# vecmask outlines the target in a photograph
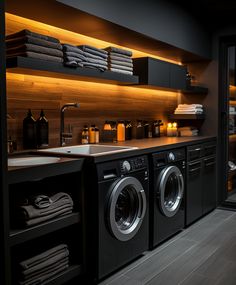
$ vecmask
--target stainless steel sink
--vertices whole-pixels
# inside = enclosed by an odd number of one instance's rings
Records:
[[[123,146],[103,145],[77,145],[75,146],[61,147],[45,149],[43,150],[39,150],[39,152],[55,153],[60,154],[64,154],[91,156],[99,156],[109,154],[116,153],[133,150],[133,149],[137,149],[137,147]]]
[[[57,157],[52,157],[44,156],[46,157],[39,156],[35,156],[33,157],[27,157],[9,158],[8,161],[8,166],[13,167],[30,166],[40,165],[54,163],[59,161],[61,159]]]

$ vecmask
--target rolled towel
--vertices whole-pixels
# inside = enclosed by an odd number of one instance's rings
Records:
[[[9,55],[11,56],[12,54],[21,53],[29,51],[44,54],[63,58],[63,53],[61,50],[45,47],[33,44],[29,44],[27,43],[20,46],[14,47],[16,48],[11,48],[7,49],[7,56]]]
[[[68,251],[68,247],[67,244],[60,244],[43,252],[30,258],[23,261],[19,263],[20,267],[24,270],[25,270],[42,262],[53,256],[57,255],[59,253],[63,252]]]
[[[34,37],[27,35],[22,37],[10,39],[6,41],[6,46],[7,48],[11,48],[16,47],[22,45],[26,43],[33,44],[37,45],[51,48],[55,49],[62,50],[62,45],[59,43],[57,43]]]
[[[38,59],[46,61],[49,61],[61,63],[63,62],[63,58],[55,56],[48,55],[40,53],[25,51],[27,52],[21,52],[13,54],[7,56],[7,58],[11,58],[13,57],[20,56],[32,58]]]
[[[79,46],[78,46],[82,51],[90,53],[94,55],[100,56],[101,57],[105,59],[107,59],[108,55],[108,52],[104,50],[100,49],[97,48],[89,45],[81,45]]]
[[[24,29],[24,30],[17,32],[13,34],[10,34],[6,36],[6,40],[17,38],[25,36],[30,36],[41,39],[52,42],[59,43],[61,42],[56,38],[50,36],[44,35],[37,33],[31,31],[27,29]]]
[[[110,47],[105,48],[104,50],[108,51],[109,52],[114,52],[120,54],[126,55],[130,57],[132,56],[132,51],[128,50],[115,47],[110,46]]]

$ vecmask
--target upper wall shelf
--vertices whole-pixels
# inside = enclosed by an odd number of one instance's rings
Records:
[[[102,72],[98,70],[94,69],[86,68],[72,68],[63,66],[63,64],[46,61],[37,59],[22,57],[18,56],[18,57],[7,59],[7,70],[8,72],[25,74],[42,76],[59,78],[86,81],[100,82],[105,83],[123,85],[138,84],[138,76],[130,75],[108,71]]]
[[[208,88],[203,87],[199,86],[189,86],[187,89],[183,90],[182,89],[182,93],[187,94],[204,94],[204,95],[208,93]]]

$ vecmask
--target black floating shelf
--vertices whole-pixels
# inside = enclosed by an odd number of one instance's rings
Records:
[[[81,265],[71,265],[69,268],[56,275],[56,276],[51,278],[44,282],[45,285],[57,285],[66,284],[71,280],[76,277],[80,276],[82,271],[81,269]]]
[[[176,120],[201,120],[205,119],[205,115],[203,114],[171,114],[169,117],[169,119]]]
[[[181,91],[183,92],[181,93],[188,94],[207,94],[208,92],[208,88],[203,87],[199,86],[190,86],[186,89]]]
[[[74,224],[78,224],[80,221],[80,217],[79,213],[73,213],[68,215],[56,218],[46,222],[37,225],[32,227],[16,230],[11,230],[10,233],[10,245],[12,246],[23,243],[24,242],[44,235],[55,231],[69,226]]]
[[[138,84],[139,80],[138,76],[132,75],[128,75],[120,73],[114,72],[108,70],[103,72],[96,69],[86,68],[87,67],[79,68],[81,67],[76,68],[66,67],[61,63],[51,62],[43,60],[37,59],[18,56],[18,57],[11,58],[7,59],[7,64],[6,64],[8,72],[26,74],[43,76],[50,77],[76,80],[105,83],[123,85],[127,85]]]

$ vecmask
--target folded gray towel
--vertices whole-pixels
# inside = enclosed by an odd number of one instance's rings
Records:
[[[61,50],[45,47],[32,44],[30,44],[26,43],[26,44],[12,48],[7,49],[7,55],[9,55],[22,52],[30,51],[44,54],[54,56],[61,57],[61,58],[63,57],[63,53]]]
[[[106,51],[101,49],[96,48],[88,45],[79,45],[81,46],[77,46],[83,51],[89,53],[93,55],[99,56],[105,59],[107,59],[108,55]]]
[[[46,61],[56,62],[61,63],[63,62],[63,58],[55,56],[48,55],[40,53],[25,51],[27,52],[21,52],[9,55],[7,55],[7,58],[12,58],[17,56],[21,56],[26,57],[38,59]]]
[[[108,59],[97,55],[92,54],[85,51],[83,53],[86,58],[96,59],[101,60],[106,60]]]
[[[63,54],[64,58],[71,57],[79,59],[83,60],[81,61],[86,61],[86,57],[82,54],[77,53],[73,52],[68,52],[64,51]]]
[[[132,51],[119,48],[110,46],[110,47],[105,48],[104,50],[105,50],[109,52],[117,52],[115,53],[126,55],[131,57],[132,55]]]
[[[118,56],[116,57],[127,59],[131,59],[131,56],[130,56],[123,54],[115,52],[109,52],[109,57]]]
[[[107,64],[108,64],[106,60],[101,60],[90,58],[87,57],[85,61],[86,62],[98,64],[102,65],[107,66]]]
[[[10,48],[25,44],[26,43],[33,44],[37,45],[51,48],[55,49],[62,50],[62,45],[59,43],[57,43],[34,37],[27,35],[22,37],[10,39],[6,41],[6,47],[9,48]]]
[[[130,63],[128,62],[120,61],[111,59],[109,62],[109,64],[115,64],[120,66],[124,66],[133,68],[133,64],[131,61]]]
[[[109,68],[105,65],[98,64],[94,63],[84,62],[83,65],[84,67],[95,68],[101,70],[99,71],[104,71],[108,69]]]
[[[74,61],[78,63],[84,62],[85,61],[81,59],[76,57],[70,56],[64,56],[64,60],[65,62],[69,62]]]
[[[110,68],[109,70],[113,72],[115,72],[129,75],[133,75],[133,72],[131,71],[122,70],[114,68]]]
[[[20,267],[24,270],[25,270],[42,262],[46,260],[52,256],[54,256],[58,253],[60,253],[68,250],[68,248],[67,244],[60,244],[43,252],[37,255],[27,259],[19,263]]]
[[[40,285],[49,284],[50,280],[53,276],[54,279],[57,275],[58,274],[65,270],[69,267],[69,264],[62,264],[55,269],[48,273],[40,275],[37,277],[33,278],[30,280],[20,282],[20,285]]]
[[[62,44],[63,48],[63,51],[66,52],[72,52],[83,55],[83,51],[79,48],[76,46],[69,44]]]
[[[77,68],[75,67],[83,67],[83,63],[82,62],[72,61],[65,61],[64,64],[65,66]]]
[[[133,68],[132,67],[122,66],[124,65],[110,64],[109,62],[109,67],[112,68],[121,69],[119,70],[133,71]]]
[[[134,60],[130,57],[123,56],[119,55],[112,55],[110,54],[108,58],[109,61],[116,60],[122,62],[132,63],[133,61]]]
[[[31,31],[27,29],[23,29],[25,30],[22,30],[13,34],[8,35],[6,36],[6,40],[13,39],[13,38],[17,38],[25,36],[30,36],[41,39],[52,42],[59,43],[61,42],[56,38],[50,36],[44,35],[37,33]]]
[[[29,281],[29,280],[34,278],[37,277],[47,274],[58,268],[59,266],[69,264],[69,257],[64,257],[64,258],[48,266],[36,271],[26,275],[24,275],[24,272],[21,272],[20,280],[21,279],[23,281]]]

